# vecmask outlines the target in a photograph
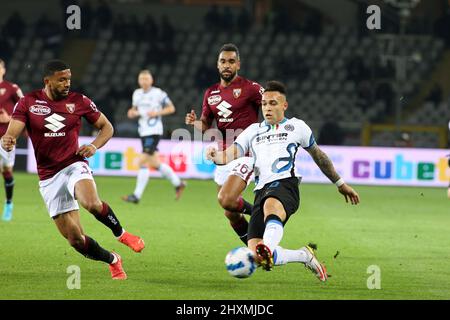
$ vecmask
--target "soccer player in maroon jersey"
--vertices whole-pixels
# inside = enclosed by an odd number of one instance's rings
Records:
[[[219,141],[219,149],[224,150],[233,143],[236,137],[251,124],[259,121],[258,117],[261,106],[262,87],[257,83],[239,76],[240,62],[239,49],[233,44],[226,44],[220,49],[217,64],[220,77],[220,82],[213,85],[207,89],[204,95],[201,118],[197,121],[197,116],[194,110],[186,115],[185,121],[186,125],[192,125],[198,130],[204,132],[212,127],[213,120],[215,120],[223,139]],[[249,182],[253,169],[253,159],[249,157],[244,157],[223,166],[217,166],[214,179],[218,187],[218,199],[221,206],[226,210],[225,215],[229,220],[232,227],[243,242],[247,245],[247,235],[248,223],[242,213],[250,214],[253,206],[243,199],[241,195]]]
[[[0,61],[0,137],[6,132],[14,106],[23,95],[21,89],[15,84],[3,79],[6,72],[5,63],[1,58]],[[5,221],[9,221],[12,219],[13,207],[12,199],[14,186],[13,169],[15,157],[14,151],[8,153],[1,149],[0,150],[0,166],[4,181],[6,201],[4,207],[2,218]]]
[[[105,250],[93,239],[84,233],[80,222],[78,202],[98,220],[110,229],[118,240],[137,252],[143,251],[145,245],[142,239],[125,231],[111,208],[99,198],[94,180],[86,159],[95,154],[96,150],[106,144],[113,134],[113,127],[107,118],[101,113],[90,99],[80,93],[70,92],[71,72],[68,65],[58,59],[47,62],[44,71],[44,89],[34,91],[22,97],[16,105],[7,131],[1,139],[1,147],[8,152],[14,148],[18,136],[26,128],[34,148],[39,178],[40,191],[49,213],[60,232],[77,251],[88,258],[109,263],[112,278],[121,280],[127,277],[122,267],[122,258],[116,253]],[[79,146],[78,140],[82,116],[98,130],[98,134],[90,144]]]

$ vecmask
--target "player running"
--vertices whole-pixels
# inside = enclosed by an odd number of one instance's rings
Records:
[[[159,155],[157,147],[163,132],[162,116],[173,114],[175,111],[175,107],[165,91],[153,86],[153,77],[149,70],[143,70],[139,73],[138,80],[140,88],[135,90],[132,97],[132,107],[128,111],[127,116],[131,119],[139,118],[139,134],[142,140],[143,150],[139,158],[139,168],[135,189],[133,193],[121,198],[125,201],[137,204],[141,198],[149,180],[149,167],[159,171],[165,177],[170,181],[175,188],[176,200],[180,198],[186,184],[177,176],[169,165],[160,162]]]
[[[98,220],[110,229],[118,240],[136,252],[141,252],[145,246],[144,241],[139,237],[131,234],[123,229],[118,219],[109,205],[99,199],[96,185],[86,159],[90,157],[113,136],[113,126],[91,100],[82,94],[70,92],[71,72],[69,66],[57,59],[46,63],[44,71],[44,89],[34,91],[21,98],[14,108],[12,119],[6,132],[1,139],[1,147],[9,153],[13,150],[18,136],[26,128],[34,148],[39,178],[40,191],[50,215],[60,232],[77,251],[88,258],[102,261],[109,264],[112,278],[122,280],[128,278],[122,267],[122,258],[116,253],[105,250],[95,240],[84,233],[80,222],[78,202]],[[79,147],[78,140],[82,116],[98,130],[98,134],[90,144]]]
[[[288,250],[279,246],[284,233],[284,227],[290,216],[296,212],[299,206],[299,185],[301,178],[295,167],[296,155],[299,147],[303,147],[312,157],[320,169],[337,187],[339,192],[344,195],[346,201],[350,200],[352,204],[359,204],[359,195],[340,178],[328,156],[317,145],[311,130],[304,121],[294,118],[286,119],[284,113],[288,106],[285,87],[281,82],[271,81],[266,85],[262,99],[262,110],[265,121],[251,125],[237,138],[234,144],[221,153],[211,146],[207,151],[207,157],[218,164],[225,164],[244,155],[251,149],[255,162],[254,166],[256,186],[254,204],[249,224],[248,239],[248,247],[255,252],[257,259],[263,268],[268,271],[272,269],[273,265],[281,265],[291,262],[301,262],[308,268],[322,281],[327,281],[326,268],[316,259],[313,246],[306,246],[296,250]]]
[[[1,58],[0,60],[0,136],[2,136],[6,131],[11,118],[14,106],[23,95],[21,89],[15,84],[3,79],[6,72],[5,63]],[[0,166],[4,181],[5,193],[6,200],[3,211],[2,220],[9,221],[12,219],[13,209],[13,203],[12,201],[14,184],[13,169],[15,158],[15,152],[13,151],[8,153],[1,149],[0,150]]]
[[[219,149],[224,150],[234,142],[235,138],[246,128],[253,123],[258,122],[258,118],[261,101],[262,88],[259,84],[237,75],[240,68],[240,58],[238,48],[233,44],[224,44],[220,50],[217,63],[220,78],[220,82],[213,85],[206,90],[203,101],[201,118],[197,121],[197,115],[193,110],[186,115],[185,124],[192,125],[203,133],[211,127],[214,119],[222,136],[222,140],[219,140]],[[225,216],[229,219],[231,226],[243,242],[247,245],[247,235],[248,223],[242,213],[250,214],[252,210],[252,205],[243,199],[241,195],[250,181],[253,160],[249,157],[243,157],[226,165],[217,167],[215,173],[214,180],[218,186],[218,201],[225,210]]]

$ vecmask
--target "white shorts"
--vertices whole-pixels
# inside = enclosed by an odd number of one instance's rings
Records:
[[[232,161],[226,165],[221,165],[217,166],[215,171],[214,180],[218,185],[222,186],[226,181],[230,175],[235,175],[239,177],[247,183],[247,186],[253,179],[253,169],[254,159],[251,157],[242,157]]]
[[[59,171],[55,176],[39,182],[40,192],[46,204],[48,212],[51,218],[63,213],[80,209],[76,200],[74,192],[75,184],[79,181],[85,179],[93,180],[92,171],[86,163],[82,162],[76,162]]]
[[[15,162],[15,147],[12,151],[8,152],[3,149],[3,147],[0,147],[0,165],[3,167],[7,166],[8,167],[13,167]]]

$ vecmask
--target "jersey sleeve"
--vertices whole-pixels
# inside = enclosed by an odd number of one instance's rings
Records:
[[[14,92],[12,96],[12,101],[13,99],[14,103],[17,103],[20,99],[19,92],[22,92],[20,88],[17,84],[14,84],[12,85]]]
[[[172,104],[172,102],[168,95],[165,91],[161,91],[161,98],[160,102],[162,107],[164,107],[170,104]]]
[[[137,91],[136,89],[133,93],[132,98],[132,106],[137,107],[137,102],[138,96],[137,98],[138,93],[137,95]]]
[[[202,106],[202,111],[201,116],[207,118],[209,123],[212,123],[213,118],[214,120],[214,115],[208,103],[208,99],[207,98],[209,95],[209,90],[207,90],[204,95]]]
[[[311,129],[304,121],[298,120],[296,127],[299,126],[296,129],[299,135],[298,139],[298,143],[305,149],[307,149],[311,147],[311,146],[315,144],[315,139]]]
[[[88,122],[92,124],[96,122],[99,118],[101,114],[94,102],[92,100],[85,96],[83,96],[82,101],[82,115]]]
[[[264,89],[260,84],[256,82],[252,82],[253,91],[252,100],[252,104],[259,109],[260,106],[261,108],[262,95],[264,91]]]
[[[241,154],[241,156],[243,156],[248,153],[251,147],[250,145],[251,143],[252,137],[255,135],[254,132],[255,125],[248,126],[236,139],[234,143],[236,145],[237,145],[240,150]]]
[[[27,109],[26,101],[25,97],[21,97],[18,102],[15,104],[12,115],[12,119],[18,120],[22,122],[26,123],[28,117],[27,114],[28,107]]]

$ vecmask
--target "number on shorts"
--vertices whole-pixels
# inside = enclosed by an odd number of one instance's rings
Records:
[[[237,171],[237,170],[240,165],[240,170],[239,168],[240,173],[244,175],[248,173],[250,169],[246,164],[242,164],[240,163],[236,165],[233,169],[233,171]]]

